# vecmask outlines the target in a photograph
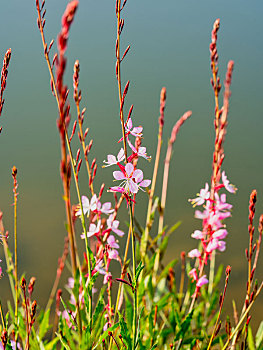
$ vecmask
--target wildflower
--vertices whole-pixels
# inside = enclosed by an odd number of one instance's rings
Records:
[[[232,205],[227,203],[226,202],[226,195],[225,193],[221,194],[220,198],[217,192],[215,194],[215,203],[216,203],[215,205],[216,209],[220,211],[225,210],[230,210],[232,209]]]
[[[112,276],[111,272],[106,272],[106,274],[104,276],[103,284],[105,284],[112,280]]]
[[[107,223],[108,229],[112,230],[113,232],[119,236],[123,236],[124,234],[124,232],[118,229],[119,223],[119,221],[118,220],[114,220],[114,216],[112,213],[107,220]]]
[[[125,155],[124,150],[122,147],[117,156],[117,158],[113,155],[108,155],[107,157],[107,161],[103,161],[103,162],[108,165],[105,165],[102,167],[107,167],[113,165],[114,165],[124,160],[125,159]]]
[[[197,250],[199,249],[194,249],[192,250],[188,253],[188,255],[191,259],[192,258],[196,257],[197,258],[201,257],[201,253]]]
[[[193,199],[189,199],[189,200],[194,207],[198,205],[202,205],[205,201],[209,199],[210,194],[209,190],[209,186],[207,182],[205,185],[205,188],[200,190],[200,193],[197,193],[197,197]]]
[[[101,224],[101,220],[98,220],[98,222],[96,226],[94,223],[91,223],[89,227],[89,231],[87,233],[87,237],[90,237],[94,235],[99,233],[100,232]],[[82,240],[83,238],[84,240],[85,236],[83,233],[81,236]]]
[[[127,205],[128,208],[129,203],[132,202],[136,203],[135,200],[132,199],[123,187],[117,186],[113,186],[115,187],[110,187],[108,191],[111,192],[118,192],[123,194],[125,198]]]
[[[113,260],[118,260],[119,254],[117,250],[113,249],[111,249],[108,254],[108,256],[109,260],[115,259]]]
[[[208,278],[207,280],[206,275],[203,275],[202,278],[201,276],[197,282],[196,287],[199,288],[203,285],[208,283]]]
[[[218,250],[222,252],[223,251],[226,249],[226,245],[225,241],[220,241],[216,239],[212,239],[208,244],[206,248],[206,252],[209,253],[213,252],[212,251],[217,249]]]
[[[91,199],[91,201],[89,201],[89,200],[86,196],[82,196],[81,199],[83,209],[83,213],[84,215],[88,214],[89,216],[90,210],[93,211],[96,209],[98,200],[96,194],[94,194]],[[75,215],[77,216],[81,216],[82,213],[80,208],[76,213]]]
[[[125,180],[122,182],[126,185],[124,187],[120,186],[120,191],[118,192],[124,192],[123,187],[125,191],[127,193],[137,193],[140,188],[143,187],[147,187],[151,184],[151,180],[143,180],[143,174],[142,170],[138,169],[135,169],[132,163],[127,163],[124,171],[115,171],[114,170],[113,175],[116,180]]]
[[[140,137],[142,136],[142,132],[143,128],[142,126],[134,127],[133,126],[131,118],[130,117],[126,125],[125,130],[125,136],[127,139],[129,134],[130,134],[136,137]],[[117,142],[121,142],[123,140],[123,136],[122,138]]]
[[[110,235],[107,240],[108,244],[109,244],[110,248],[114,248],[118,249],[119,247],[119,246],[115,240],[115,237],[112,235]]]
[[[100,201],[97,201],[97,203],[96,210],[93,211],[96,212],[97,210],[97,212],[106,214],[110,214],[110,213],[114,212],[114,209],[111,208],[111,202],[106,202],[103,204],[102,205]]]
[[[93,275],[98,272],[99,273],[103,275],[107,274],[106,273],[105,269],[103,267],[103,261],[104,260],[100,259],[98,260],[97,260],[94,268],[92,272],[92,276]]]
[[[237,189],[234,185],[230,184],[228,179],[227,178],[226,174],[225,176],[225,171],[223,171],[222,174],[222,181],[224,186],[227,191],[231,193],[235,193]]]
[[[215,231],[212,236],[214,237],[212,238],[220,239],[224,239],[227,235],[228,233],[226,229],[220,229],[216,231]]]
[[[130,139],[127,139],[128,145],[129,145],[133,152],[133,153],[128,159],[129,163],[134,157],[137,157],[135,156],[146,158],[144,159],[149,160],[152,158],[149,156],[147,156],[146,147],[142,147],[140,146],[139,145],[138,150],[132,144],[129,140]]]
[[[193,280],[197,280],[198,276],[197,278],[197,273],[196,268],[194,268],[189,272],[189,276],[193,278]]]
[[[193,234],[191,236],[196,239],[203,239],[204,237],[204,233],[203,232],[199,230],[195,230]]]

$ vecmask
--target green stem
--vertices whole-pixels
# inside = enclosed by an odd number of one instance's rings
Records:
[[[234,330],[231,334],[226,343],[222,349],[223,350],[227,349],[228,346],[232,338],[235,336],[239,329],[241,325],[245,319],[251,308],[255,300],[261,291],[263,286],[263,282],[262,282],[253,299],[250,304],[246,310],[243,314]]]
[[[135,350],[136,346],[137,332],[137,318],[138,310],[137,312],[138,307],[137,302],[137,291],[136,270],[136,244],[135,239],[134,226],[132,208],[131,202],[130,201],[129,205],[130,223],[132,239],[132,251],[133,271],[133,285],[134,289],[133,294],[133,323],[132,327],[133,335],[133,341],[132,350]]]

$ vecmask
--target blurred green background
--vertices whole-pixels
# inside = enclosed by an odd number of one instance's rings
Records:
[[[167,259],[178,256],[182,250],[187,251],[196,247],[196,241],[189,237],[193,231],[200,228],[200,222],[193,217],[194,211],[188,202],[210,178],[214,135],[213,122],[214,112],[213,93],[210,83],[209,47],[213,22],[218,17],[221,21],[218,44],[219,58],[219,75],[223,83],[228,60],[233,59],[235,64],[230,105],[229,122],[225,145],[226,156],[223,167],[232,183],[238,187],[237,195],[228,195],[228,201],[234,205],[233,217],[226,221],[230,233],[227,239],[227,251],[218,255],[217,261],[232,265],[231,281],[227,295],[228,306],[234,296],[241,302],[245,296],[246,268],[245,250],[248,241],[247,226],[249,193],[255,188],[259,191],[255,225],[263,211],[262,160],[263,139],[262,92],[263,69],[262,20],[263,2],[259,1],[248,2],[244,0],[201,1],[189,0],[185,1],[129,0],[123,13],[125,23],[121,45],[123,52],[129,43],[132,47],[122,67],[123,82],[131,80],[125,108],[134,103],[134,125],[144,125],[144,143],[149,154],[154,156],[157,142],[160,91],[163,85],[167,87],[167,105],[165,113],[165,129],[162,155],[165,155],[167,142],[173,125],[186,110],[191,109],[194,115],[182,128],[175,144],[170,170],[169,187],[165,220],[168,226],[181,219],[182,223],[171,239]],[[36,276],[37,280],[35,296],[40,304],[44,304],[55,276],[57,260],[63,249],[65,215],[59,171],[60,145],[56,124],[57,115],[56,104],[50,90],[49,77],[36,20],[35,1],[11,1],[0,1],[0,39],[1,61],[6,50],[11,47],[12,53],[1,123],[3,131],[0,137],[1,181],[0,209],[4,212],[5,227],[10,233],[10,245],[12,246],[13,220],[11,167],[15,164],[18,169],[19,194],[18,201],[19,273],[26,271],[27,277]],[[80,0],[79,9],[71,29],[67,55],[67,71],[65,80],[71,89],[74,60],[80,59],[80,85],[82,92],[82,107],[87,107],[86,124],[90,129],[89,137],[94,139],[92,156],[96,156],[100,166],[108,153],[116,152],[121,131],[118,116],[118,101],[115,74],[115,54],[116,24],[114,0]],[[62,0],[46,0],[47,9],[45,30],[47,41],[55,39],[60,29],[60,20],[68,1]],[[108,187],[112,185],[111,170],[99,168],[97,178],[97,191],[102,180]],[[137,219],[143,224],[145,219],[146,195],[140,192],[138,199]],[[3,303],[9,292],[7,273],[1,280],[1,298]],[[263,296],[256,303],[254,325],[262,319]],[[142,160],[141,167],[145,172],[145,178],[150,177],[154,162],[148,164]],[[88,194],[87,180],[83,166],[81,194]],[[260,257],[257,278],[262,279],[262,257]],[[156,187],[160,194],[162,170]],[[77,114],[72,103],[72,119]],[[124,208],[122,217],[127,218]],[[112,198],[105,194],[104,199]],[[3,261],[3,250],[0,255]]]

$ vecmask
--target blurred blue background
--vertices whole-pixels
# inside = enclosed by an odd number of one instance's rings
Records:
[[[188,201],[210,180],[214,135],[213,123],[214,111],[213,93],[210,83],[210,62],[209,47],[214,20],[220,17],[221,25],[218,37],[219,75],[223,83],[228,60],[233,59],[235,63],[233,78],[228,128],[225,145],[226,157],[223,166],[231,182],[238,187],[237,195],[228,195],[228,201],[234,205],[233,216],[226,221],[229,232],[226,251],[218,256],[217,261],[233,266],[227,300],[228,306],[234,296],[241,302],[245,296],[246,262],[244,251],[248,243],[247,224],[249,194],[254,188],[258,190],[258,199],[255,224],[257,228],[259,215],[263,212],[262,159],[263,142],[262,89],[263,72],[262,19],[263,2],[259,1],[249,2],[243,0],[223,1],[186,1],[128,0],[123,15],[125,22],[121,45],[123,52],[129,43],[132,47],[122,66],[123,83],[130,79],[130,86],[125,108],[134,103],[134,125],[144,125],[144,143],[150,155],[154,156],[157,142],[160,91],[163,85],[167,87],[167,106],[165,112],[165,126],[162,156],[165,155],[167,142],[174,124],[186,110],[192,109],[193,115],[180,131],[175,146],[171,164],[165,221],[169,226],[181,219],[182,224],[171,239],[167,259],[179,256],[181,250],[187,251],[196,247],[196,243],[190,236],[193,231],[200,228],[200,222],[193,217],[194,211]],[[0,2],[0,49],[2,61],[6,49],[13,48],[5,96],[5,103],[0,123],[4,130],[0,136],[1,182],[0,208],[4,213],[4,223],[10,234],[10,243],[12,247],[13,220],[11,167],[15,164],[18,169],[19,195],[18,199],[19,273],[26,271],[28,278],[33,275],[37,278],[36,295],[43,306],[55,276],[57,260],[63,249],[65,213],[59,172],[60,144],[56,124],[57,114],[56,103],[50,91],[49,77],[36,20],[35,1],[21,1],[12,0]],[[68,60],[65,80],[71,89],[73,66],[76,59],[80,59],[80,85],[82,92],[82,107],[87,107],[86,124],[90,129],[89,137],[94,139],[92,156],[96,156],[100,166],[108,153],[113,153],[119,148],[116,144],[121,132],[118,116],[118,99],[115,75],[115,54],[116,24],[114,0],[81,0],[70,34],[67,54]],[[61,17],[67,4],[66,0],[46,1],[47,12],[45,32],[47,40],[55,39],[61,27]],[[111,170],[99,168],[97,178],[97,191],[102,180],[108,187],[112,185]],[[136,217],[143,225],[145,220],[146,195],[140,192]],[[254,324],[258,325],[263,309],[263,296],[256,303]],[[8,295],[9,291],[7,273],[1,280],[1,294]],[[146,178],[150,177],[154,162],[141,164]],[[82,167],[82,194],[88,194],[87,180]],[[262,257],[260,257],[257,277],[262,280]],[[156,189],[160,195],[162,171]],[[77,114],[72,103],[72,119]],[[0,255],[3,261],[3,250]]]

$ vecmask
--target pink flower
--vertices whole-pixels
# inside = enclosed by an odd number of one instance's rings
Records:
[[[104,260],[100,259],[96,261],[96,264],[92,272],[92,276],[93,275],[97,272],[98,272],[103,275],[107,274],[106,273],[105,269],[103,267],[103,261]]]
[[[104,276],[103,284],[105,284],[109,282],[112,278],[112,276],[111,272],[107,272]]]
[[[96,194],[94,194],[91,199],[91,201],[89,201],[89,200],[86,196],[82,196],[81,199],[82,204],[83,208],[83,213],[84,215],[88,214],[89,216],[90,210],[93,211],[96,209],[98,200]],[[76,213],[75,215],[77,216],[81,216],[81,209],[79,209]]]
[[[107,157],[107,161],[104,161],[105,164],[108,164],[103,166],[106,167],[107,167],[118,163],[124,160],[125,159],[125,155],[124,150],[122,147],[117,156],[117,158],[113,155],[108,155]]]
[[[212,251],[217,249],[218,250],[222,252],[223,251],[226,249],[226,243],[224,241],[220,241],[216,239],[213,238],[208,244],[206,248],[206,252],[210,254]]]
[[[113,249],[111,249],[108,254],[108,257],[110,260],[115,259],[113,260],[118,260],[119,254],[117,250]]]
[[[128,161],[132,161],[130,160],[134,158],[134,156],[142,157],[146,159],[146,160],[150,160],[152,158],[149,156],[147,156],[146,147],[139,147],[138,150],[135,148],[129,140],[127,137],[127,141],[129,145],[133,152],[133,155],[129,157]]]
[[[188,254],[188,257],[193,258],[195,257],[198,258],[202,255],[201,254],[198,250],[199,249],[195,249],[191,250]]]
[[[226,195],[225,193],[221,194],[220,198],[217,192],[215,193],[215,197],[216,205],[215,203],[216,210],[220,211],[225,210],[230,210],[232,209],[232,205],[227,203],[226,202]]]
[[[114,170],[113,175],[116,180],[124,180],[121,185],[124,184],[124,189],[126,193],[137,193],[140,188],[141,190],[141,187],[147,187],[151,184],[151,180],[143,180],[143,174],[142,170],[138,169],[134,169],[134,167],[132,163],[127,163],[125,166],[125,170],[123,171],[115,171]],[[120,192],[123,192],[123,187],[120,186],[121,189]]]
[[[119,249],[119,246],[115,240],[115,237],[112,235],[110,235],[107,240],[108,245],[109,243],[110,248],[114,248]]]
[[[237,189],[234,185],[230,184],[228,179],[227,178],[226,174],[225,176],[225,171],[223,171],[222,174],[222,181],[224,186],[227,191],[231,193],[235,193]]]
[[[197,273],[196,268],[194,268],[189,272],[189,276],[193,278],[193,280],[197,280],[198,276],[197,278]]]
[[[98,220],[98,221],[97,225],[93,223],[91,223],[89,227],[89,231],[87,233],[87,237],[90,237],[94,235],[99,233],[100,232],[101,224],[101,220]],[[85,236],[83,233],[81,236],[82,240],[83,238],[84,240]]]
[[[113,232],[119,236],[123,236],[124,234],[124,232],[118,229],[119,223],[119,221],[117,220],[113,220],[113,214],[111,214],[107,220],[107,223],[108,229],[112,230]]]
[[[227,235],[228,233],[226,229],[220,229],[216,231],[215,231],[212,236],[214,237],[212,238],[220,239],[224,239]]]
[[[114,209],[111,208],[111,202],[106,202],[103,204],[102,205],[100,201],[97,202],[96,210],[101,213],[108,214],[112,213],[113,211],[114,213]]]
[[[200,190],[200,191],[201,192],[196,195],[199,196],[193,199],[189,199],[189,200],[193,206],[202,205],[205,201],[209,199],[210,194],[209,190],[209,186],[207,182],[205,185],[205,188]]]
[[[128,137],[129,133],[130,134],[136,137],[140,137],[142,136],[142,132],[143,128],[142,126],[134,127],[133,129],[133,126],[131,118],[130,118],[127,123],[126,127],[125,128],[126,134],[125,132],[125,137],[129,138]],[[121,142],[123,140],[123,136],[122,138],[117,142]]]
[[[197,288],[199,288],[203,285],[208,283],[208,278],[207,280],[206,275],[203,275],[198,281],[196,285]]]
[[[125,198],[127,205],[128,208],[129,203],[132,202],[136,203],[135,200],[132,199],[127,192],[125,188],[118,186],[113,186],[115,187],[110,187],[108,191],[111,192],[118,192],[123,194]]]
[[[213,252],[211,251],[213,251],[217,249],[218,249],[218,240],[214,239],[212,239],[208,244],[205,250],[206,250],[206,253],[210,253],[209,254]]]
[[[200,240],[204,239],[204,235],[205,236],[203,232],[199,230],[195,230],[193,234],[191,236],[196,239],[200,239]]]

